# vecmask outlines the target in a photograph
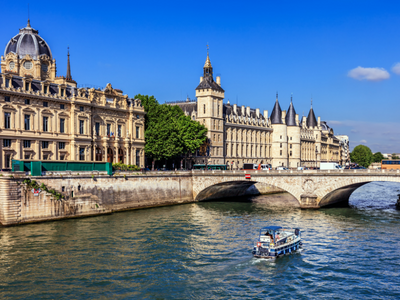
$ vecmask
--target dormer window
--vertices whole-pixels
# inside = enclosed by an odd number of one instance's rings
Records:
[[[47,94],[48,92],[48,86],[44,86],[44,94]]]
[[[64,89],[61,89],[61,97],[65,96],[64,95]]]
[[[23,67],[27,70],[33,69],[32,68],[32,62],[28,61],[25,61],[23,65]]]
[[[6,88],[10,87],[10,79],[6,79],[5,82],[5,86]]]
[[[28,91],[29,91],[29,82],[26,82],[25,85],[25,90]]]

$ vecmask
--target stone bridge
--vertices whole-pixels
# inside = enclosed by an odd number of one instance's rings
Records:
[[[363,185],[372,182],[400,182],[400,174],[399,170],[324,170],[305,170],[303,171],[193,171],[193,194],[195,201],[201,201],[229,197],[242,196],[251,185],[258,183],[264,183],[281,189],[289,193],[298,201],[301,208],[319,208],[341,202],[348,201],[350,196],[354,190]],[[246,179],[246,174],[250,175],[251,179]]]

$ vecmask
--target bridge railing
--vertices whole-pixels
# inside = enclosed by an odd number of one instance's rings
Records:
[[[360,174],[400,174],[400,170],[389,170],[381,169],[383,170],[373,169],[344,169],[340,170],[192,170],[192,173],[197,174],[201,173],[214,174],[300,174],[298,175],[307,174],[353,174],[351,173]]]

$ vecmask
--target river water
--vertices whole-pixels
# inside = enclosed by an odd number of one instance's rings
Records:
[[[288,209],[267,207],[261,203],[229,202],[209,202],[132,211],[97,217],[27,225],[0,229],[0,299],[267,299],[319,299],[324,297],[335,299],[400,299],[400,211],[396,211],[394,205],[400,190],[400,184],[390,183],[372,183],[358,189],[350,198],[351,208],[334,208],[315,210]],[[304,251],[278,259],[274,262],[252,258],[251,249],[259,228],[269,224],[298,227],[303,230]]]

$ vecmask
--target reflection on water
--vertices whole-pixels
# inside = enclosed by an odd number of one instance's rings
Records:
[[[349,208],[335,208],[315,210],[304,210],[267,207],[264,203],[210,202],[133,211],[91,218],[70,220],[5,228],[0,228],[0,298],[38,299],[74,298],[105,299],[159,298],[164,299],[206,299],[234,298],[260,299],[271,298],[312,299],[329,298],[376,299],[387,298],[398,299],[400,295],[400,259],[398,253],[400,242],[400,214],[394,207],[400,185],[388,183],[373,183],[362,187],[351,196]],[[251,255],[251,248],[259,228],[267,224],[299,227],[303,229],[304,251],[273,261],[254,259]]]

